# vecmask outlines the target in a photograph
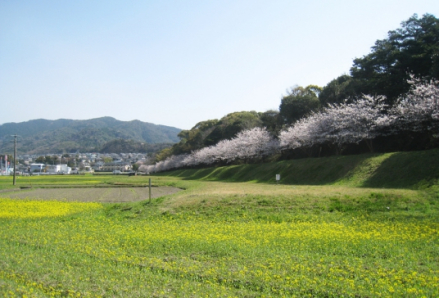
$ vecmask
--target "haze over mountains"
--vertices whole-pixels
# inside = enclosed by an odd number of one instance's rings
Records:
[[[149,148],[160,146],[159,144],[167,143],[168,144],[180,141],[177,135],[181,130],[177,128],[163,125],[158,125],[137,120],[129,121],[120,121],[111,117],[104,117],[88,120],[71,120],[67,119],[51,120],[40,119],[17,123],[7,123],[0,125],[0,153],[13,153],[13,139],[11,135],[19,135],[18,139],[17,154],[34,154],[79,152],[96,152],[116,147],[128,149],[137,149],[137,152],[147,152]]]

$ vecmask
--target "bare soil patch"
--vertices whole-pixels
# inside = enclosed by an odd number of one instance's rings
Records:
[[[77,188],[35,189],[1,193],[1,196],[9,198],[24,199],[56,200],[65,201],[99,202],[109,202],[113,203],[120,202],[129,202],[140,201],[149,199],[149,188],[144,187],[123,188],[119,187],[117,188]],[[164,186],[162,187],[151,187],[151,198],[157,198],[163,196],[172,194],[181,190],[180,188]]]

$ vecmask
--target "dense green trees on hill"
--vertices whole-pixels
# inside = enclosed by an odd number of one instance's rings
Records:
[[[308,115],[319,108],[320,104],[318,96],[322,89],[319,87],[314,85],[310,85],[305,87],[297,86],[290,91],[287,96],[283,97],[279,108],[280,112],[283,122],[288,124],[293,123],[304,117]]]
[[[233,138],[238,133],[243,130],[250,129],[254,127],[260,127],[264,126],[264,120],[268,125],[272,120],[270,117],[271,113],[258,113],[254,111],[245,112],[239,112],[231,113],[218,120],[216,119],[199,122],[191,130],[182,130],[178,135],[180,142],[176,144],[171,148],[165,149],[155,156],[157,161],[163,160],[172,155],[184,154],[207,146],[216,145],[219,141]],[[277,117],[277,113],[272,113],[274,118]]]
[[[350,75],[344,74],[335,79],[331,81],[325,86],[324,86],[319,94],[319,100],[322,106],[326,106],[331,103],[344,103],[345,99],[358,97],[357,89],[355,87],[355,81]]]
[[[407,81],[411,74],[418,78],[429,79],[439,79],[439,19],[430,14],[426,14],[420,19],[416,14],[402,23],[400,28],[388,32],[388,38],[376,41],[370,53],[360,58],[354,59],[352,68],[350,70],[350,75],[343,75],[335,79],[325,86],[320,94],[319,99],[322,104],[338,103],[347,98],[356,98],[364,94],[386,96],[388,104],[393,104],[400,95],[408,92],[410,87]]]
[[[233,138],[236,134],[243,130],[249,129],[255,127],[262,126],[262,121],[260,118],[260,114],[251,110],[250,112],[237,112],[229,114],[219,120],[217,124],[210,134],[206,138],[204,144],[208,146],[213,145],[217,143],[222,140],[227,139]]]
[[[402,122],[396,119],[404,113],[396,112],[395,108],[401,109],[406,105],[405,115],[411,109],[416,109],[419,100],[419,111],[414,112],[422,115],[420,111],[428,105],[428,111],[434,119],[419,121],[426,127],[431,127],[429,121],[436,121],[436,116],[431,101],[437,100],[437,89],[435,80],[439,79],[439,19],[428,13],[420,19],[416,14],[401,24],[401,28],[388,32],[388,39],[377,40],[370,53],[360,58],[354,59],[350,74],[344,74],[334,79],[322,88],[314,85],[293,87],[281,100],[279,111],[269,111],[262,113],[252,112],[238,112],[229,114],[219,120],[211,120],[200,122],[190,130],[184,130],[179,134],[180,142],[157,155],[157,161],[162,161],[173,155],[187,154],[208,146],[213,146],[225,140],[233,140],[240,132],[258,127],[263,127],[276,138],[289,133],[294,140],[314,139],[310,136],[303,135],[304,130],[299,124],[308,125],[308,117],[321,118],[313,129],[316,135],[323,131],[327,133],[328,127],[350,127],[356,121],[349,110],[355,108],[359,118],[368,119],[366,114],[361,116],[362,108],[361,102],[373,103],[378,97],[383,108],[374,111],[375,107],[368,107],[376,119],[394,124],[386,124],[386,133],[377,130],[378,124],[367,128],[362,133],[368,136],[364,141],[358,132],[353,135],[355,148],[343,141],[344,152],[355,152],[363,150],[358,148],[366,144],[369,150],[373,150],[372,139],[379,151],[405,150],[437,147],[436,133],[391,126],[401,126]],[[329,155],[333,151],[328,143],[329,139],[344,139],[343,134],[350,135],[342,128],[338,128],[319,143],[329,147]],[[331,111],[339,113],[343,109],[345,123],[336,123],[335,118],[327,115]],[[298,143],[289,147],[304,149],[302,145]],[[357,130],[365,124],[360,121],[356,126]],[[410,83],[413,78],[420,79],[416,84]],[[403,120],[414,124],[417,120]],[[313,147],[313,140],[305,146]],[[322,154],[321,145],[317,155]],[[371,137],[374,128],[376,137]],[[412,96],[410,92],[415,92],[417,96]],[[406,104],[402,102],[410,99]],[[342,152],[339,147],[337,152]]]
[[[389,104],[394,103],[398,96],[408,91],[410,87],[407,81],[412,73],[415,77],[428,79],[435,78],[439,78],[439,20],[432,15],[426,14],[420,19],[416,14],[403,23],[401,28],[388,32],[388,39],[378,40],[372,48],[372,52],[364,57],[355,59],[351,71],[352,77],[358,82],[356,85],[357,91],[365,94],[378,95],[386,95]]]

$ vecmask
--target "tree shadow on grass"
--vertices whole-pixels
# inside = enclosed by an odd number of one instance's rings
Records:
[[[287,184],[304,185],[324,185],[333,184],[343,180],[348,180],[350,176],[354,173],[357,168],[374,155],[368,154],[362,154],[364,155],[346,156],[338,156],[319,158],[313,158],[298,160],[292,163],[279,163],[278,173],[281,174],[281,183]]]
[[[397,188],[420,189],[424,189],[438,183],[439,179],[439,152],[438,148],[433,150],[411,152],[398,152],[391,154],[388,158],[384,160],[369,178],[363,182],[362,187],[379,188]]]
[[[172,173],[172,175],[185,179],[190,180],[194,179],[216,181],[222,181],[245,182],[249,181],[261,183],[276,183],[276,174],[280,174],[281,178],[280,183],[284,184],[299,185],[319,185],[332,184],[351,175],[358,166],[374,155],[367,154],[352,156],[339,156],[320,158],[313,158],[289,160],[268,163],[248,164],[226,166],[213,168],[179,170]]]

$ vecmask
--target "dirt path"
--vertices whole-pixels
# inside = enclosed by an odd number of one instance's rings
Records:
[[[36,189],[17,191],[3,192],[0,197],[23,199],[60,200],[65,201],[101,202],[130,202],[146,200],[149,198],[149,188],[136,187],[134,188],[68,188],[46,189]],[[165,187],[151,187],[151,197],[155,198],[175,193],[176,192],[181,191],[181,189],[173,187],[163,186]]]

